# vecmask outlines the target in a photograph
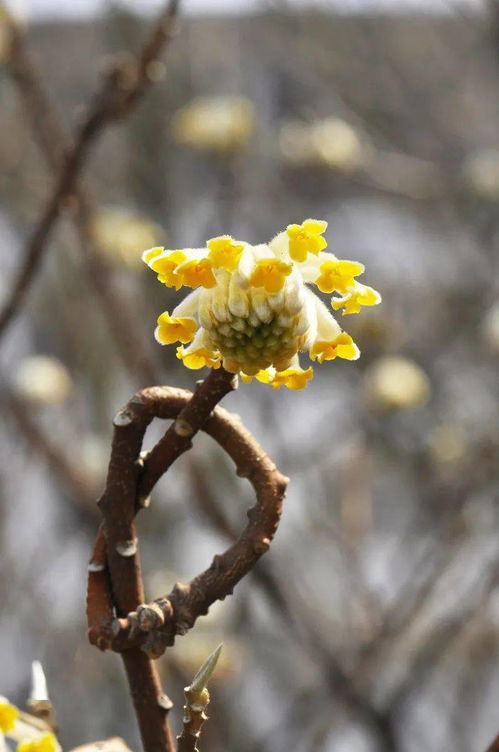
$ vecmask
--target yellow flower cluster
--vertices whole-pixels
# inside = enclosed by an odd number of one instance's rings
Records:
[[[156,247],[143,252],[142,259],[157,275],[160,282],[177,290],[184,286],[194,289],[171,313],[165,312],[158,317],[155,337],[160,344],[182,343],[176,353],[187,368],[222,367],[233,373],[239,373],[246,383],[253,378],[277,388],[285,386],[293,390],[304,388],[313,375],[313,368],[302,369],[299,362],[299,352],[308,352],[310,359],[319,363],[337,358],[356,360],[360,352],[349,334],[343,332],[331,312],[306,284],[314,284],[323,294],[339,293],[330,301],[334,311],[343,309],[343,315],[357,313],[365,306],[373,306],[382,301],[379,293],[355,279],[365,271],[363,265],[357,262],[338,258],[324,250],[328,245],[323,235],[328,223],[309,218],[301,224],[292,224],[267,244],[251,245],[226,235],[208,240],[205,248],[172,250]]]
[[[53,733],[49,732],[41,733],[39,728],[30,726],[29,721],[24,720],[29,717],[24,713],[24,718],[20,721],[18,709],[13,705],[4,697],[0,697],[0,743],[2,735],[5,735],[11,739],[18,742],[16,752],[59,752],[60,748],[57,739]]]
[[[51,733],[45,733],[45,734],[31,739],[27,739],[19,743],[17,747],[17,752],[58,752],[59,748],[56,737]]]
[[[18,712],[16,707],[12,705],[6,700],[2,698],[0,701],[0,731],[4,734],[6,734],[13,728],[18,717]]]

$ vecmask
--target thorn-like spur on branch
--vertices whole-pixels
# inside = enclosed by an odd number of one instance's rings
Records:
[[[54,708],[49,697],[46,678],[42,665],[39,661],[32,661],[32,667],[30,692],[27,704],[27,709],[30,714],[46,722],[53,732],[57,731],[58,727],[55,718]]]
[[[163,46],[172,34],[179,0],[170,0],[160,15],[146,44],[136,64],[132,65],[117,62],[107,76],[76,136],[73,147],[69,150],[61,166],[60,172],[51,196],[39,221],[28,240],[24,259],[9,296],[0,314],[0,336],[4,333],[9,323],[19,309],[32,281],[38,269],[51,233],[68,197],[74,193],[78,179],[91,146],[105,126],[123,117],[128,113],[142,93],[148,82],[148,71],[152,62],[159,56]]]
[[[199,752],[197,744],[200,736],[202,726],[207,717],[205,712],[210,700],[210,696],[207,687],[207,683],[215,668],[223,646],[221,643],[207,659],[195,676],[192,682],[184,691],[186,701],[184,707],[183,728],[182,732],[177,738],[178,743],[177,752]]]

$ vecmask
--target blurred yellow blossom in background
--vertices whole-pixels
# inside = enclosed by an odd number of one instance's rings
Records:
[[[253,103],[247,98],[232,96],[197,97],[175,113],[172,119],[171,127],[173,136],[177,143],[195,149],[209,152],[228,153],[244,149],[247,145],[255,130],[255,115]]]
[[[469,155],[464,162],[462,169],[463,178],[469,189],[482,198],[493,201],[499,200],[499,149],[484,149],[475,152]]]
[[[90,228],[91,236],[96,245],[104,251],[109,260],[116,264],[125,266],[132,269],[141,268],[139,253],[146,246],[150,247],[166,240],[166,233],[160,226],[137,213],[120,208],[113,208],[109,207],[97,211],[92,218]]]
[[[436,426],[430,431],[427,444],[431,459],[436,463],[440,465],[450,465],[461,461],[466,453],[469,444],[466,433],[462,425],[448,422]]]
[[[352,172],[362,168],[368,156],[367,144],[363,142],[355,129],[348,122],[333,116],[309,122],[290,119],[283,122],[280,130],[279,143],[282,156],[288,162],[297,166],[320,165],[345,172]]]
[[[423,405],[428,401],[431,391],[429,378],[422,368],[411,359],[401,356],[384,356],[375,360],[365,372],[365,386],[368,403],[374,408],[385,409],[395,408],[402,409]]]
[[[12,382],[12,386],[17,396],[25,399],[33,405],[46,405],[62,403],[68,398],[73,386],[71,377],[65,365],[55,357],[44,355],[35,355],[23,359],[18,364]]]
[[[493,353],[499,354],[499,303],[497,303],[491,307],[482,321],[481,328],[481,333],[486,344]]]

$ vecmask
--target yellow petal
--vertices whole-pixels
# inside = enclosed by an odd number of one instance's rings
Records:
[[[307,370],[297,369],[287,369],[283,371],[277,372],[270,382],[273,388],[278,388],[285,386],[291,390],[301,390],[307,386],[307,382],[313,378],[313,368],[309,367]]]
[[[337,357],[350,360],[356,360],[359,356],[359,351],[350,335],[343,332],[331,341],[318,341],[313,344],[310,353],[310,358],[314,361],[321,363],[329,360],[333,360]]]
[[[56,738],[51,732],[38,737],[20,742],[17,747],[17,752],[56,752],[59,748]]]
[[[10,731],[13,727],[18,717],[18,712],[17,708],[6,701],[2,700],[0,703],[0,731],[5,734]]]
[[[334,310],[338,310],[343,307],[343,316],[360,312],[362,306],[373,306],[381,303],[381,295],[375,290],[368,286],[355,283],[353,288],[340,298],[332,298],[332,306]]]
[[[176,273],[178,266],[188,260],[186,254],[179,250],[175,250],[167,255],[155,256],[149,263],[150,268],[157,273],[159,281],[169,287],[174,287],[178,290],[182,285],[182,280]]]
[[[164,249],[163,247],[153,247],[143,252],[142,259],[145,263],[149,265],[150,261],[163,253]]]
[[[360,263],[347,260],[326,260],[320,267],[320,274],[314,282],[322,292],[329,294],[335,291],[345,293],[356,284],[354,277],[364,272],[364,266]]]
[[[169,312],[164,312],[158,317],[157,322],[158,326],[154,335],[159,343],[164,345],[171,344],[178,341],[184,344],[192,341],[196,332],[197,326],[195,319],[189,317],[183,318],[170,317]]]
[[[283,287],[285,283],[285,278],[292,272],[292,264],[288,264],[277,259],[261,259],[256,262],[256,266],[250,278],[250,284],[256,287],[263,287],[267,292],[272,293],[279,292]]]
[[[327,229],[328,225],[327,221],[311,219],[308,219],[303,222],[302,228],[308,233],[313,234],[323,234]]]
[[[359,295],[359,301],[362,305],[367,306],[373,306],[379,304],[381,301],[381,296],[374,288],[364,285],[363,284],[362,289]]]
[[[201,286],[207,288],[211,288],[215,287],[217,282],[214,275],[211,261],[207,258],[203,258],[199,260],[193,260],[182,265],[177,271],[178,276],[182,279],[182,284],[194,288]]]
[[[237,267],[245,244],[236,243],[231,236],[226,235],[211,239],[207,241],[207,247],[210,252],[208,256],[214,268],[223,268],[227,271],[232,273]]]
[[[322,250],[327,247],[327,241],[321,236],[327,227],[327,222],[319,220],[309,219],[304,221],[301,225],[295,224],[289,225],[286,230],[288,236],[289,250],[289,254],[292,259],[298,262],[304,262],[309,252],[316,255]]]
[[[265,369],[266,370],[260,370],[255,376],[256,379],[262,383],[267,383],[267,384],[271,383],[273,377],[271,373],[269,373],[269,371]]]
[[[197,370],[206,366],[216,369],[220,368],[220,356],[207,348],[200,348],[197,350],[190,353],[185,353],[183,346],[177,349],[177,357],[182,360],[184,365],[188,368],[193,370]]]

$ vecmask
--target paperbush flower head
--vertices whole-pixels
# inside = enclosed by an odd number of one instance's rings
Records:
[[[359,356],[359,350],[350,336],[342,330],[332,313],[307,284],[315,285],[324,293],[339,293],[331,301],[333,308],[347,314],[360,312],[362,306],[377,305],[382,298],[375,290],[359,283],[356,278],[365,271],[363,265],[354,261],[340,259],[324,250],[328,244],[323,236],[328,223],[308,218],[301,224],[292,224],[267,244],[253,245],[225,236],[209,239],[204,249],[166,250],[160,246],[143,252],[142,259],[155,272],[162,283],[177,290],[186,285],[194,290],[171,312],[163,312],[158,319],[155,337],[160,344],[182,343],[176,354],[188,368],[196,369],[206,366],[218,368],[222,365],[229,372],[240,373],[245,382],[254,378],[275,388],[285,386],[294,390],[303,388],[313,376],[313,368],[302,369],[298,353],[308,352],[310,359],[321,363],[338,357],[355,361]]]

